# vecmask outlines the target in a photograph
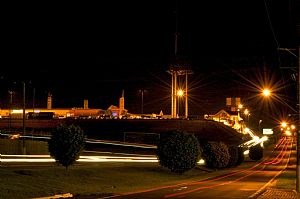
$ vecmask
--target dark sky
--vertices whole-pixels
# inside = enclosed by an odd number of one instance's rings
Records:
[[[1,106],[5,107],[8,98],[7,89],[16,90],[15,102],[17,106],[21,99],[21,81],[27,81],[28,104],[30,104],[32,88],[36,89],[36,106],[46,106],[46,96],[49,91],[53,93],[54,105],[58,107],[83,107],[83,99],[89,99],[90,108],[106,108],[112,104],[116,105],[123,88],[125,92],[125,105],[130,112],[139,112],[141,108],[138,89],[146,89],[144,97],[144,112],[158,112],[162,109],[165,113],[169,113],[170,105],[170,91],[167,87],[172,77],[166,72],[174,59],[174,34],[176,30],[176,1],[100,1],[96,4],[82,3],[35,4],[7,5],[2,15],[1,68]],[[196,100],[191,106],[193,114],[200,114],[225,106],[225,97],[236,96],[247,98],[253,92],[244,88],[247,83],[240,75],[252,78],[267,73],[274,74],[279,79],[285,78],[289,79],[293,72],[279,70],[282,65],[292,66],[295,61],[285,52],[277,52],[276,47],[295,48],[296,0],[277,1],[273,0],[221,1],[190,1],[178,0],[178,57],[191,66],[195,73],[189,77],[194,86],[191,92]]]

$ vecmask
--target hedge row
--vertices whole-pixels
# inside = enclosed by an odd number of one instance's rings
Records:
[[[175,130],[167,133],[162,136],[157,146],[157,155],[160,165],[169,169],[173,172],[181,174],[195,167],[200,158],[204,158],[206,167],[213,169],[219,169],[227,167],[232,167],[240,165],[244,161],[244,157],[243,148],[236,146],[228,146],[222,142],[209,142],[202,140],[197,139],[194,134],[189,134],[183,131],[179,131]]]

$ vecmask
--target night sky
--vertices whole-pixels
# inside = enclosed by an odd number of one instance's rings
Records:
[[[32,89],[36,90],[36,106],[46,107],[47,92],[53,93],[54,107],[58,108],[69,107],[82,107],[84,98],[89,100],[89,107],[107,109],[110,104],[118,105],[118,100],[124,88],[125,94],[125,106],[130,112],[137,113],[141,111],[141,97],[139,90],[144,89],[144,112],[158,112],[162,109],[165,114],[170,114],[170,88],[171,76],[167,73],[170,63],[174,63],[174,34],[176,30],[176,0],[152,1],[100,1],[96,4],[77,3],[7,5],[2,16],[1,91],[0,96],[1,108],[7,107],[8,90],[15,90],[14,106],[21,105],[22,93],[21,81],[26,81],[27,97],[27,106],[32,105]],[[293,66],[297,63],[289,53],[276,51],[277,47],[296,48],[296,6],[296,0],[277,1],[273,0],[223,1],[188,1],[178,0],[178,58],[193,68],[194,74],[189,76],[192,101],[190,107],[191,114],[199,114],[210,113],[224,107],[226,97],[240,97],[251,106],[258,109],[257,100],[252,100],[256,90],[249,87],[249,81],[256,82],[264,81],[285,82],[279,91],[285,101],[294,106],[294,96],[290,94],[295,90],[295,82],[291,79],[295,71],[280,68]],[[284,114],[292,110],[286,110]]]

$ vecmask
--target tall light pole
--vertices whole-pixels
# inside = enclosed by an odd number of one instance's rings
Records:
[[[144,89],[140,89],[139,91],[141,94],[141,114],[143,114],[144,98],[144,94],[145,90]]]
[[[300,48],[300,44],[298,44],[298,56],[291,51],[291,50],[295,50],[297,49],[279,48],[277,49],[289,52],[292,55],[297,58],[298,62],[298,75],[297,82],[298,80],[297,89],[297,93],[298,117],[297,142],[297,148],[296,146],[297,153],[297,157],[296,163],[297,161],[296,170],[296,190],[299,194],[300,192],[300,90],[299,92],[300,86]],[[300,32],[298,36],[299,38],[299,43],[300,41]],[[299,27],[300,25],[300,21],[298,25]]]
[[[26,89],[25,84],[25,82],[21,82],[23,83],[23,154],[26,154],[25,138],[25,128],[26,130],[25,123],[26,116],[25,109],[26,96],[25,93],[26,95],[25,87]]]
[[[186,83],[185,86],[185,117],[187,120],[188,116],[188,71],[186,71],[185,76],[186,77],[185,82]]]
[[[261,131],[261,126],[262,120],[260,118],[259,123],[258,130],[260,134]]]
[[[247,123],[249,127],[249,116],[250,114],[248,109],[246,109],[245,108],[244,113],[247,117]]]
[[[300,53],[300,44],[298,47],[298,87],[297,89],[298,93],[297,98],[298,96],[298,125],[297,142],[297,159],[296,176],[297,176],[296,181],[296,190],[299,194],[300,190],[300,90],[299,92],[300,86]],[[300,35],[299,36],[300,38]]]
[[[8,91],[10,96],[10,104],[9,108],[10,106],[9,117],[9,132],[11,129],[11,123],[12,117],[11,119],[12,115],[12,105],[13,95],[13,91]]]

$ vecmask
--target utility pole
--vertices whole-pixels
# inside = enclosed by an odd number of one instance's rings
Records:
[[[13,95],[13,91],[9,90],[11,91],[8,91],[10,96],[10,103],[9,118],[9,132],[11,130],[11,126],[12,114],[12,103]]]
[[[185,88],[185,119],[189,118],[188,117],[188,72],[186,69],[185,74],[185,78],[186,76],[185,83],[186,83]]]
[[[300,86],[300,77],[299,79],[300,73],[300,44],[298,44],[298,56],[291,51],[291,50],[295,50],[297,49],[279,48],[277,49],[279,50],[286,51],[290,53],[292,55],[297,58],[298,62],[298,67],[297,86],[297,103],[298,109],[297,107],[298,115],[298,122],[297,135],[296,133],[297,139],[297,144],[296,149],[297,153],[296,162],[296,190],[299,194],[300,192],[300,91],[299,93]],[[299,36],[298,35],[300,41],[300,34]]]
[[[35,106],[35,88],[33,88],[33,93],[32,106],[32,113],[33,111],[32,116],[32,120],[34,120],[35,112],[34,110]],[[34,131],[34,124],[32,128],[32,134]]]
[[[297,45],[299,45],[298,48],[298,87],[297,89],[298,93],[297,98],[298,96],[298,117],[297,140],[297,158],[296,175],[296,190],[299,194],[300,192],[300,90],[300,70],[300,44]],[[299,36],[300,38],[300,35]]]
[[[292,55],[297,58],[298,62],[298,66],[297,91],[297,103],[298,109],[297,107],[298,113],[298,120],[297,137],[297,144],[296,149],[297,153],[296,162],[296,190],[299,194],[300,192],[300,91],[299,93],[300,85],[300,77],[299,79],[300,73],[300,44],[298,44],[298,56],[291,51],[291,50],[295,50],[297,49],[279,48],[277,49],[289,52]],[[299,36],[299,41],[300,39],[300,34]]]
[[[145,90],[144,89],[140,89],[139,91],[141,95],[141,114],[143,114],[144,98],[144,92]]]
[[[25,138],[25,128],[26,130],[25,123],[26,116],[25,109],[25,98],[26,100],[25,93],[26,93],[25,88],[26,88],[25,86],[25,82],[23,82],[23,154],[26,154]]]

